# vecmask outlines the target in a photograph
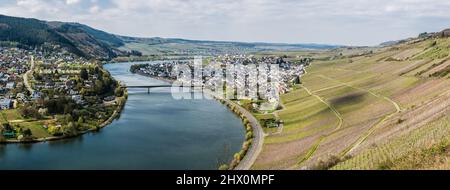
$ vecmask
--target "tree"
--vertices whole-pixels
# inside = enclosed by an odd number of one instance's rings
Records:
[[[104,90],[104,85],[102,81],[98,80],[95,81],[95,85],[94,89],[96,93],[97,91],[97,94],[103,94]]]
[[[22,135],[25,137],[31,137],[32,136],[32,132],[29,128],[25,128],[22,132]]]
[[[115,95],[119,97],[122,96],[123,96],[123,89],[119,86],[118,86],[115,91]]]
[[[94,69],[94,73],[98,75],[99,73],[100,75],[100,70],[98,66],[97,65]]]
[[[2,122],[2,127],[4,131],[12,131],[13,129],[11,125],[7,122],[3,123]]]
[[[75,128],[75,124],[73,122],[69,122],[67,126],[62,127],[62,134],[65,136],[71,136],[76,135],[77,132]]]
[[[40,119],[42,118],[42,116],[39,112],[33,105],[27,104],[25,105],[19,109],[20,114],[25,117],[29,118],[33,118]]]
[[[89,76],[88,77],[88,73],[86,69],[87,68],[82,68],[80,72],[80,78],[84,80],[88,80]]]
[[[80,116],[78,120],[77,124],[80,125],[84,123],[84,120],[82,116]]]
[[[61,135],[61,131],[59,127],[53,126],[49,126],[48,129],[49,134],[54,135],[52,136],[57,136]]]
[[[69,98],[62,97],[55,99],[51,99],[44,101],[44,107],[48,109],[48,113],[53,114],[67,114],[72,112],[77,106],[75,102],[71,99]]]

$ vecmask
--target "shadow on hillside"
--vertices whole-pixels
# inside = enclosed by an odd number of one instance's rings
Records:
[[[358,93],[353,93],[343,96],[331,99],[330,102],[331,106],[335,107],[350,104],[355,104],[363,101],[365,96],[367,95],[367,92],[356,92]]]

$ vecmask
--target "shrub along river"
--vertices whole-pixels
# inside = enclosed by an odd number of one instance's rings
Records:
[[[0,145],[0,170],[7,169],[217,169],[220,163],[227,163],[231,160],[234,153],[239,151],[244,138],[244,130],[240,119],[225,107],[216,101],[208,99],[200,100],[177,100],[173,99],[169,89],[152,89],[150,94],[147,94],[147,89],[129,89],[129,95],[128,100],[119,118],[98,132],[89,133],[76,138],[50,142],[31,144],[14,144]],[[133,63],[116,63],[103,66],[117,79],[124,82],[128,85],[147,85],[164,84],[164,82],[150,78],[130,73],[129,68]]]

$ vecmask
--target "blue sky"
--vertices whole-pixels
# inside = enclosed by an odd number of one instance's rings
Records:
[[[401,39],[413,36],[425,31],[430,32],[450,28],[450,0],[444,0],[0,0],[0,14],[51,20],[78,22],[116,34],[143,37],[170,37],[194,39],[259,42],[316,43],[354,45],[375,45],[385,41]]]

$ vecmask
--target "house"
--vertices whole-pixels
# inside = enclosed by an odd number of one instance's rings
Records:
[[[1,99],[0,100],[0,108],[3,110],[11,109],[12,107],[12,103],[11,99],[5,98]]]
[[[18,100],[25,101],[26,99],[26,98],[25,94],[21,93],[17,93],[16,97]]]
[[[72,95],[71,99],[72,97],[72,101],[73,100],[78,104],[82,104],[83,103],[82,96],[80,95]]]
[[[70,89],[69,94],[72,95],[78,95],[79,93],[79,92],[72,89]]]
[[[54,88],[55,84],[56,83],[50,80],[46,81],[46,82],[44,87],[47,88]]]
[[[33,100],[39,99],[42,95],[42,93],[37,91],[34,91],[31,96]]]
[[[9,82],[6,84],[6,88],[9,89],[14,89],[15,85],[15,82]]]

